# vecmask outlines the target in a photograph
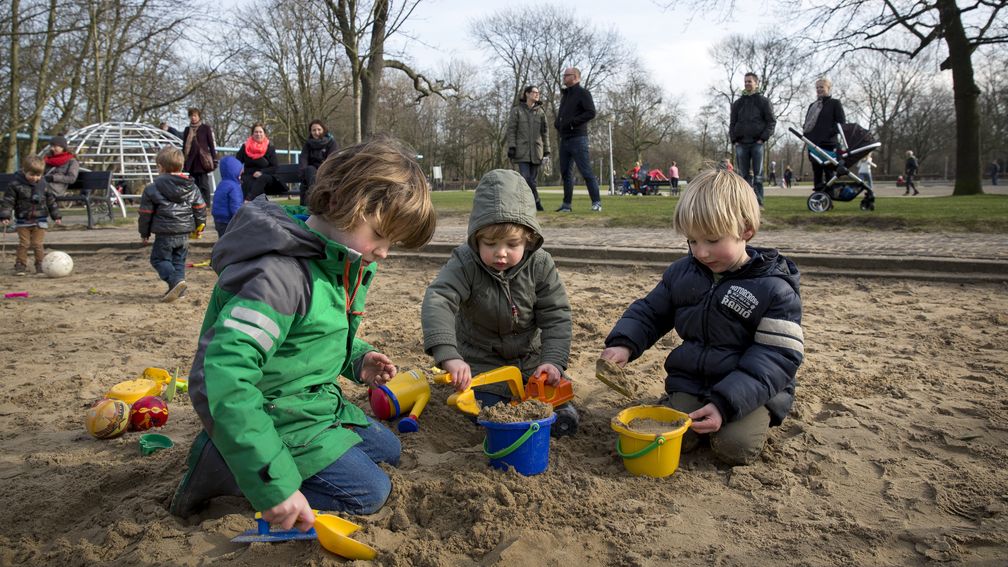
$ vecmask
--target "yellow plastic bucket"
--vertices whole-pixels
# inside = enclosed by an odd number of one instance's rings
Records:
[[[692,423],[687,414],[664,406],[635,406],[622,411],[611,420],[611,428],[619,434],[616,445],[616,451],[623,459],[624,466],[630,474],[662,478],[670,475],[677,469],[680,457],[682,437]],[[661,422],[674,422],[685,419],[685,424],[676,429],[656,434],[634,431],[628,427],[636,419],[650,419]]]

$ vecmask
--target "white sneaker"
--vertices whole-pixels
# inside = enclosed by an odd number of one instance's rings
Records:
[[[592,211],[597,212],[601,212],[602,210],[602,206],[601,202],[594,202],[592,206]]]
[[[186,290],[187,286],[186,282],[182,280],[173,287],[162,297],[161,302],[168,303],[176,301],[182,294]]]

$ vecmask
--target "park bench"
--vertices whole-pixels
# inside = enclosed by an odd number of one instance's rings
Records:
[[[95,228],[95,215],[96,209],[102,209],[107,213],[109,220],[113,220],[114,207],[118,205],[125,219],[126,213],[125,208],[117,193],[111,186],[112,171],[90,171],[80,170],[76,181],[67,187],[67,193],[56,197],[57,202],[61,204],[83,204],[87,213],[87,228],[91,229]],[[6,190],[7,185],[13,180],[15,173],[2,173],[0,177],[0,188]]]
[[[294,163],[288,164],[279,164],[272,174],[275,179],[286,186],[289,190],[277,196],[283,196],[289,198],[300,196],[300,186],[301,178],[299,164]],[[293,189],[290,187],[293,185]]]

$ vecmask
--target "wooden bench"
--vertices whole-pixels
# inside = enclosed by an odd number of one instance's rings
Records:
[[[87,228],[91,229],[95,227],[95,207],[104,207],[110,220],[114,219],[113,214],[114,208],[117,204],[125,218],[126,214],[125,207],[117,192],[111,186],[112,171],[90,171],[80,170],[76,181],[67,187],[67,193],[56,197],[57,203],[79,203],[84,205],[88,216]],[[0,189],[4,190],[13,179],[15,174],[11,173],[2,173],[0,177]]]

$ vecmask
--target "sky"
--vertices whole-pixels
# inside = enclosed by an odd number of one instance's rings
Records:
[[[690,17],[691,13],[682,9],[666,10],[660,6],[660,0],[561,0],[553,3],[568,8],[579,18],[587,18],[601,29],[615,28],[625,40],[636,46],[636,51],[645,68],[668,95],[680,101],[687,112],[694,113],[708,100],[707,89],[710,84],[721,78],[708,52],[710,46],[731,34],[748,34],[776,24],[767,8],[772,2],[739,2],[738,14],[727,22],[719,22],[716,15]],[[512,6],[523,6],[524,2],[483,2],[479,0],[424,0],[401,29],[419,41],[393,36],[387,46],[404,52],[407,60],[423,71],[432,72],[454,57],[477,63],[486,59],[487,54],[476,46],[469,33],[471,21]]]

